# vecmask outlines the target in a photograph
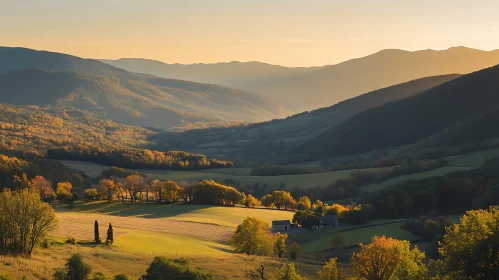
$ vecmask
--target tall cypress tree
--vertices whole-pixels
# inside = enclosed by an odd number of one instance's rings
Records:
[[[94,239],[96,243],[101,243],[100,237],[99,235],[99,231],[97,219],[94,224]]]
[[[108,245],[112,245],[114,241],[113,230],[111,223],[109,223],[109,226],[107,232],[106,242]]]

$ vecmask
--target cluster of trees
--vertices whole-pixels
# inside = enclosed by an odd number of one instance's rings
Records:
[[[50,149],[46,152],[49,158],[61,160],[71,160],[88,161],[110,166],[116,166],[124,168],[145,169],[184,170],[190,170],[216,168],[229,168],[233,167],[233,163],[229,161],[225,161],[214,159],[207,159],[206,156],[199,154],[193,154],[182,151],[170,151],[166,152],[143,149],[122,148],[120,149],[90,149],[84,147],[80,149],[74,148],[66,148]]]
[[[292,259],[296,258],[298,250],[298,246],[295,242],[288,247],[286,243],[288,236],[287,234],[277,233],[273,233],[269,230],[270,226],[266,222],[254,217],[248,217],[237,228],[235,233],[231,238],[229,243],[235,252],[249,255],[272,256],[283,258],[287,252],[290,258]]]
[[[462,213],[469,209],[477,209],[499,204],[499,159],[488,160],[483,167],[472,170],[468,170],[451,173],[445,176],[428,178],[419,180],[413,180],[401,182],[386,190],[372,197],[366,197],[367,202],[372,204],[377,208],[378,217],[391,218],[408,217],[418,215],[425,215],[429,213],[434,213],[449,214]]]
[[[41,201],[39,193],[31,192],[27,189],[16,191],[5,189],[0,195],[0,253],[5,254],[12,254],[27,257],[31,255],[35,245],[57,226],[57,221],[54,211],[47,203]]]
[[[68,107],[52,106],[41,107],[35,106],[19,106],[0,104],[0,150],[17,151],[44,156],[48,149],[59,148],[67,150],[75,149],[104,150],[122,149],[124,147],[139,147],[142,142],[156,133],[145,128],[118,124],[112,121],[98,117],[91,113]]]
[[[208,271],[198,268],[192,266],[190,259],[180,258],[171,259],[161,256],[159,256],[154,258],[154,259],[141,279],[146,280],[165,280],[178,279],[201,280],[210,280],[214,279],[213,275]],[[111,280],[131,280],[132,278],[125,274],[120,274],[110,278],[99,272],[92,273],[92,267],[84,261],[82,256],[79,254],[73,254],[67,261],[64,268],[57,269],[53,275],[53,280]]]
[[[82,174],[76,172],[54,160],[46,159],[38,156],[22,154],[22,153],[8,153],[4,154],[0,154],[0,186],[14,190],[19,188],[19,183],[18,178],[22,177],[33,178],[41,176],[52,182],[69,182],[79,190],[86,186],[90,185],[90,181],[88,177]]]

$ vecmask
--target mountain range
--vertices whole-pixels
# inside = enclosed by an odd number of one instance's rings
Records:
[[[463,144],[466,139],[473,139],[473,135],[493,135],[487,132],[497,130],[495,122],[489,121],[498,115],[493,112],[499,108],[499,65],[469,74],[460,77],[430,89],[420,94],[366,110],[327,130],[295,149],[295,152],[304,152],[318,158],[325,156],[335,157],[362,153],[374,150],[412,144],[430,137],[449,129],[452,133],[444,133],[448,139],[440,135],[431,141],[441,145]],[[484,141],[489,137],[474,140]],[[456,143],[457,139],[461,139],[461,143]],[[483,124],[476,120],[484,120]],[[471,128],[476,127],[479,131]]]
[[[162,78],[150,75],[139,74],[116,68],[96,60],[80,58],[63,54],[19,48],[0,48],[0,102],[27,105],[49,105],[68,106],[96,113],[121,123],[161,128],[188,127],[204,127],[216,125],[225,125],[235,122],[245,121],[256,122],[286,116],[290,113],[278,102],[270,98],[249,92],[212,84],[203,84],[187,81]]]
[[[349,60],[338,64],[319,67],[301,68],[295,68],[285,67],[256,62],[238,62],[207,64],[194,64],[188,65],[163,63],[158,61],[137,59],[101,60],[111,65],[136,72],[151,74],[163,77],[192,80],[200,82],[215,83],[260,93],[280,101],[288,108],[295,112],[310,110],[334,104],[367,92],[420,78],[454,73],[465,74],[499,64],[499,50],[485,51],[462,47],[455,47],[440,51],[432,50],[408,51],[393,49],[384,50],[368,56]]]

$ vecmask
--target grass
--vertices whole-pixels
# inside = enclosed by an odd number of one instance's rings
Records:
[[[379,183],[374,183],[363,186],[359,188],[361,192],[367,193],[369,192],[373,192],[385,189],[391,186],[404,181],[411,180],[415,180],[427,178],[431,177],[442,176],[452,172],[464,170],[469,168],[468,167],[452,166],[444,166],[436,169],[418,173],[411,174],[400,176],[390,179],[384,181]]]
[[[277,176],[252,176],[244,175],[250,172],[250,168],[232,168],[228,169],[214,169],[195,171],[177,171],[157,170],[143,169],[138,171],[145,174],[154,179],[160,179],[180,181],[187,180],[215,180],[222,182],[228,179],[238,182],[242,185],[266,184],[272,187],[278,187],[283,184],[293,187],[309,188],[319,186],[325,186],[335,182],[338,179],[344,179],[349,177],[354,170],[345,170],[308,174],[289,175]],[[99,175],[101,171],[108,167],[101,165],[87,162],[67,161],[59,161],[62,163],[74,169],[80,170],[92,177]],[[381,169],[379,168],[372,168],[368,169],[362,169],[368,171],[373,171]]]
[[[77,253],[81,254],[84,261],[93,267],[93,272],[101,272],[108,276],[120,274],[127,274],[133,279],[139,279],[146,271],[154,256],[152,253],[135,253],[122,250],[118,248],[110,248],[103,246],[83,246],[59,245],[47,249],[37,248],[31,259],[18,259],[11,257],[0,257],[0,275],[9,275],[14,279],[20,279],[24,276],[28,279],[51,279],[51,276],[56,268],[63,268],[66,261],[72,254]],[[248,276],[257,269],[262,263],[265,267],[266,277],[273,279],[276,268],[281,266],[285,261],[274,258],[228,254],[211,256],[206,254],[204,255],[188,255],[194,266],[203,268],[213,273],[216,279],[252,279]],[[321,266],[297,261],[295,264],[302,275],[312,280],[317,279],[316,273]],[[176,257],[185,256],[181,254],[168,254],[167,256]]]
[[[499,157],[499,149],[488,149],[471,153],[462,155],[454,156],[446,158],[449,165],[455,166],[459,166],[473,168],[477,168],[482,166],[487,159],[495,158]]]
[[[110,215],[125,217],[150,218],[165,218],[171,220],[200,223],[232,227],[236,227],[245,219],[250,216],[259,218],[271,224],[272,220],[292,219],[294,212],[288,211],[265,209],[256,208],[252,209],[241,207],[232,207],[186,204],[163,205],[139,203],[130,203],[108,202],[99,201],[90,203],[76,203],[70,206],[75,210]]]
[[[411,241],[420,239],[421,238],[399,227],[405,223],[400,220],[375,220],[364,226],[346,225],[342,225],[337,228],[332,228],[315,231],[303,231],[289,234],[289,239],[300,244],[301,251],[306,254],[332,249],[333,248],[332,241],[334,234],[342,234],[345,243],[344,246],[352,246],[356,245],[360,242],[368,244],[373,236],[380,236],[384,235],[388,237],[396,238],[402,240],[407,240]]]

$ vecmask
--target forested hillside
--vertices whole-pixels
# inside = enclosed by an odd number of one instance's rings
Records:
[[[200,148],[205,147],[206,153],[210,153],[209,147],[233,149],[229,155],[238,158],[252,158],[259,157],[266,160],[270,158],[275,159],[276,152],[288,149],[302,143],[354,115],[370,108],[418,94],[438,85],[442,84],[460,76],[458,75],[445,75],[441,76],[428,77],[389,87],[367,93],[351,99],[346,100],[332,106],[294,115],[287,118],[241,126],[236,126],[228,128],[218,128],[199,130],[192,130],[178,134],[174,134],[168,137],[180,149]]]
[[[325,155],[338,156],[360,153],[378,149],[410,144],[439,132],[448,127],[496,109],[499,105],[499,65],[463,76],[429,90],[419,95],[367,110],[330,129],[295,150],[299,152],[304,152],[318,158]],[[459,141],[463,141],[468,138],[463,138]]]
[[[1,102],[10,102],[17,104],[44,105],[68,105],[98,113],[121,123],[163,128],[183,127],[187,128],[226,125],[232,122],[250,121],[254,122],[287,116],[289,112],[278,102],[266,96],[244,91],[211,84],[202,84],[186,81],[161,78],[155,76],[133,73],[116,68],[96,60],[84,59],[64,54],[30,50],[21,48],[4,48],[0,49],[0,86]]]

